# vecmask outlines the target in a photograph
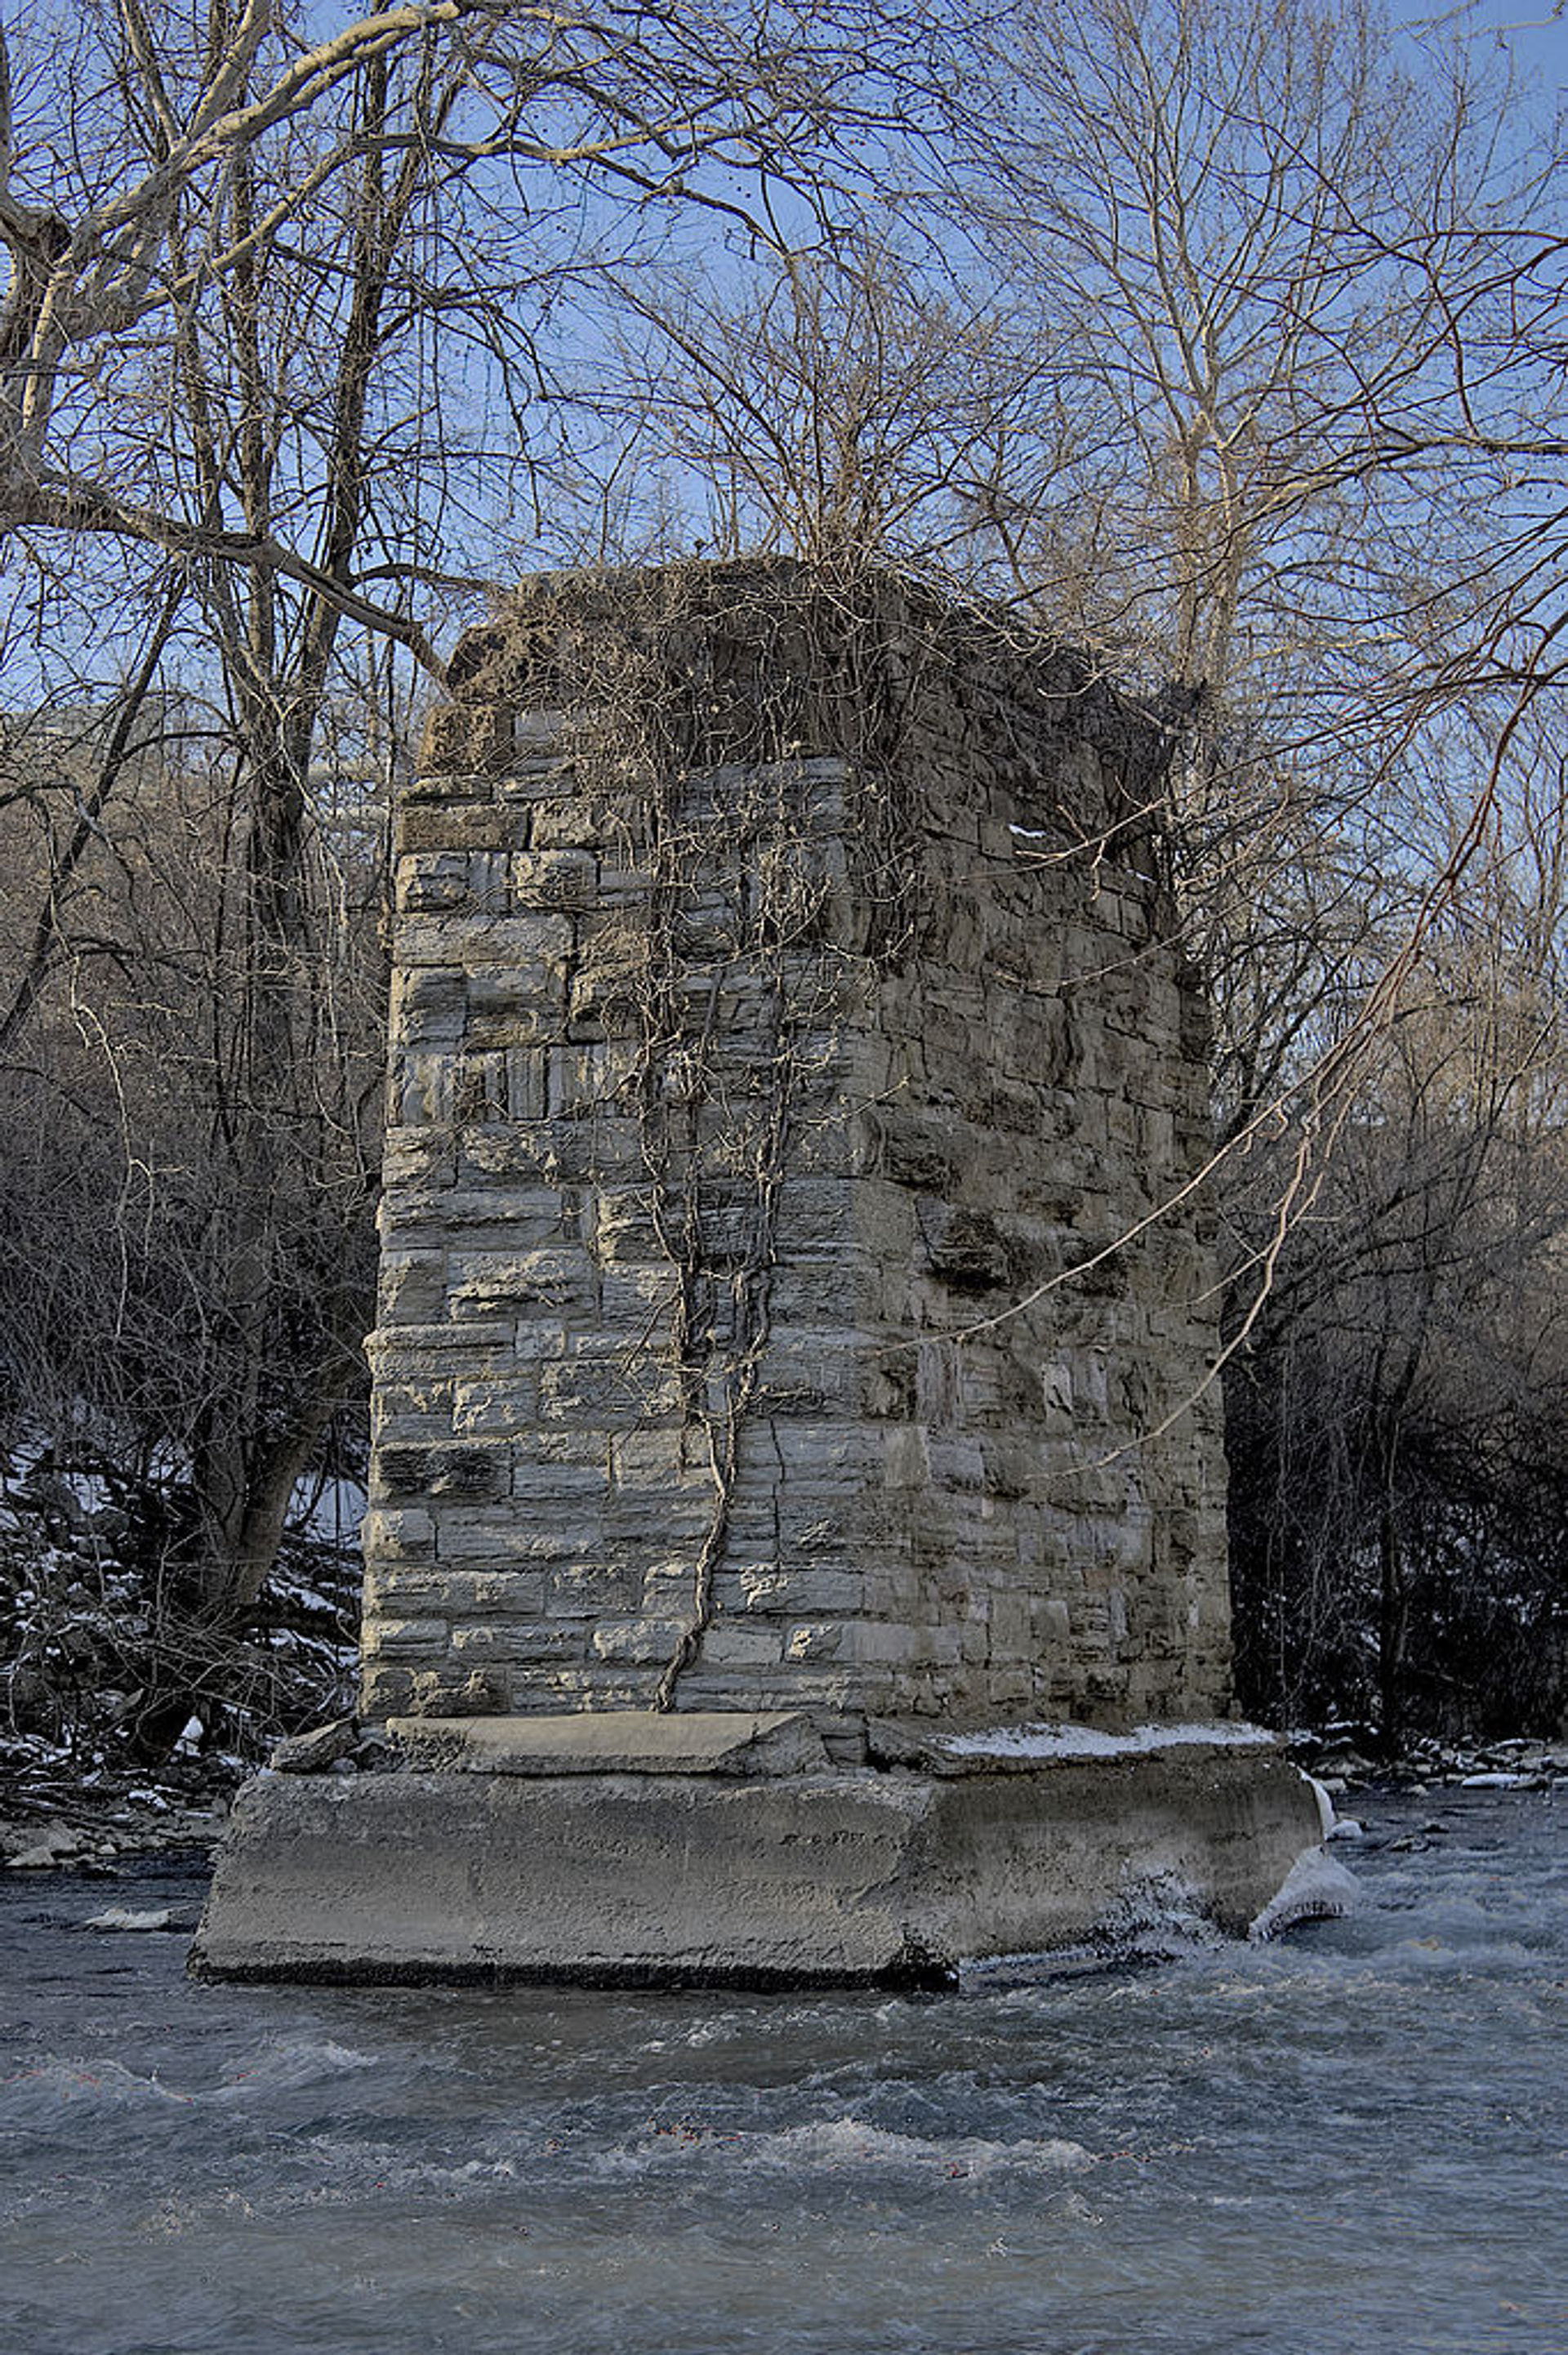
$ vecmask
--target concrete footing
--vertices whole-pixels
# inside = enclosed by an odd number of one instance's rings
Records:
[[[623,1726],[618,1749],[552,1751],[536,1722],[513,1744],[493,1721],[426,1732],[440,1763],[371,1774],[263,1774],[239,1795],[191,1958],[193,1971],[211,1978],[772,1986],[943,1983],[967,1960],[1084,1944],[1173,1898],[1243,1934],[1321,1834],[1314,1790],[1270,1743],[1177,1739],[1101,1755],[1006,1756],[941,1749],[890,1769],[778,1771],[793,1742],[788,1723],[760,1719],[730,1742],[696,1723],[684,1742],[664,1720],[658,1736]]]

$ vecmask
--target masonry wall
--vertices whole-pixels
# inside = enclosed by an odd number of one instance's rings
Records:
[[[1228,1649],[1213,1309],[1199,1216],[1180,1192],[1205,1153],[1202,1012],[1171,941],[1150,823],[1161,749],[1151,731],[1083,667],[883,578],[847,590],[783,564],[537,581],[462,648],[399,817],[391,1067],[365,1634],[365,1700],[371,1712],[803,1705],[855,1756],[867,1717],[939,1714],[949,1725],[1064,1714],[1106,1721],[1213,1714],[1225,1705]]]

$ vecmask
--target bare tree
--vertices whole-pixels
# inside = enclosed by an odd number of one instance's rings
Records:
[[[1559,1439],[1568,1372],[1568,1294],[1562,1277],[1568,1209],[1562,983],[1564,945],[1563,763],[1551,741],[1539,738],[1520,789],[1536,824],[1530,840],[1478,868],[1462,900],[1434,923],[1305,1218],[1288,1236],[1231,1384],[1238,1626],[1244,1674],[1254,1703],[1298,1716],[1329,1699],[1364,1707],[1392,1751],[1414,1719],[1454,1732],[1497,1731],[1512,1710],[1548,1729],[1562,1705],[1568,1608],[1560,1537],[1565,1468]],[[1273,1220],[1277,1169],[1295,1144],[1285,1123],[1277,1145],[1229,1187],[1226,1212],[1241,1254]]]
[[[183,1303],[185,1384],[179,1399],[154,1383],[184,1484],[166,1560],[184,1606],[221,1625],[255,1604],[300,1474],[361,1365],[377,1124],[361,941],[344,924],[330,826],[314,786],[323,730],[368,677],[365,726],[389,703],[395,762],[408,689],[371,649],[379,643],[440,671],[432,646],[485,586],[473,553],[551,495],[552,350],[589,298],[664,250],[679,215],[767,229],[770,188],[802,210],[826,197],[835,127],[879,116],[879,77],[919,70],[922,27],[877,9],[781,8],[760,38],[747,11],[725,7],[577,14],[475,0],[383,8],[320,43],[285,12],[240,0],[200,11],[103,0],[74,16],[69,72],[34,64],[4,82],[0,226],[14,261],[0,363],[0,521],[21,564],[92,573],[95,545],[120,542],[166,559],[161,605],[130,699],[155,693],[179,654],[207,713],[200,821],[173,829],[200,858],[132,855],[113,834],[146,819],[146,802],[109,809],[125,769],[120,735],[103,741],[74,823],[49,854],[5,1026],[16,1070],[49,987],[70,982],[114,1086],[146,1088],[153,1049],[169,1057],[171,1121],[127,1117],[117,1220],[135,1213],[149,1316]],[[107,856],[135,880],[139,914],[107,956],[87,947],[79,913]],[[170,959],[181,988],[127,993],[118,976],[134,960]],[[76,1052],[52,1058],[53,1084],[79,1082]],[[111,1346],[131,1355],[122,1307]]]
[[[934,250],[888,218],[838,223],[831,242],[814,249],[754,255],[745,267],[694,268],[624,284],[609,367],[600,357],[584,403],[607,421],[611,471],[632,451],[672,547],[692,539],[723,556],[779,550],[832,566],[854,559],[938,570],[960,496],[997,438],[1036,411],[1044,352],[1021,353],[987,301],[941,280]]]
[[[274,257],[308,250],[308,225],[344,183],[363,204],[369,157],[383,183],[384,229],[438,186],[450,206],[471,177],[514,226],[569,190],[582,220],[585,188],[625,209],[677,202],[742,218],[762,173],[785,183],[837,123],[885,117],[878,82],[916,86],[929,42],[919,19],[874,7],[776,9],[760,40],[746,11],[718,6],[567,13],[518,0],[409,0],[370,12],[319,42],[272,0],[213,0],[202,10],[130,0],[90,0],[63,24],[37,18],[24,75],[0,35],[0,230],[13,264],[0,326],[0,526],[146,538],[182,556],[240,562],[294,581],[429,654],[409,617],[382,605],[285,517],[234,518],[174,513],[147,467],[149,450],[147,364],[163,378],[172,347],[217,305],[244,304]],[[522,270],[491,284],[495,316]],[[452,292],[437,282],[424,290],[433,310]]]

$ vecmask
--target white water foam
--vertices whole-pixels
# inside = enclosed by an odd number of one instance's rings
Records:
[[[126,2109],[143,2105],[194,2105],[243,2102],[376,2066],[375,2057],[323,2039],[281,2039],[264,2049],[253,2062],[215,2085],[193,2087],[165,2083],[159,2074],[139,2073],[120,2062],[48,2054],[0,2078],[0,2094],[7,2110],[22,2105],[56,2113],[64,2105]]]
[[[1304,1780],[1313,1792],[1318,1808],[1321,1838],[1326,1841],[1334,1836],[1337,1816],[1333,1797],[1323,1782],[1302,1769],[1298,1769]]]
[[[1251,1942],[1271,1940],[1291,1925],[1309,1920],[1340,1918],[1353,1911],[1360,1899],[1359,1884],[1345,1868],[1321,1846],[1307,1849],[1298,1857],[1279,1891],[1254,1919],[1246,1933]]]
[[[1076,2142],[1057,2138],[1003,2141],[973,2137],[932,2140],[885,2129],[849,2115],[768,2132],[708,2128],[694,2119],[651,2125],[646,2138],[621,2151],[605,2154],[601,2165],[607,2173],[644,2174],[651,2168],[711,2157],[750,2171],[776,2171],[800,2175],[852,2172],[872,2166],[907,2174],[977,2179],[1006,2174],[1058,2175],[1077,2172],[1097,2163],[1093,2153]]]

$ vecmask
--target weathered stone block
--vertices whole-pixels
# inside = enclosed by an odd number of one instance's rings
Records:
[[[453,1383],[450,1422],[454,1435],[482,1437],[513,1437],[534,1431],[538,1422],[538,1383],[535,1370],[521,1371],[509,1365],[502,1370]]]
[[[514,855],[510,862],[510,882],[514,906],[519,912],[589,908],[597,904],[598,867],[595,858],[585,848],[538,847],[529,852]]]
[[[378,1316],[384,1324],[396,1324],[426,1321],[440,1315],[444,1296],[446,1256],[441,1250],[405,1251],[384,1247],[381,1254],[378,1292]]]
[[[785,1657],[791,1662],[816,1662],[835,1660],[842,1651],[844,1629],[842,1624],[831,1622],[798,1624],[789,1629],[784,1643]],[[711,1654],[705,1648],[705,1657],[713,1665]]]
[[[450,1623],[443,1617],[404,1619],[380,1614],[370,1625],[365,1639],[367,1654],[394,1661],[430,1660],[446,1655],[450,1631]]]
[[[742,1568],[736,1581],[744,1607],[786,1618],[805,1614],[843,1617],[866,1606],[865,1581],[859,1572],[807,1568],[786,1570],[766,1563]]]
[[[511,1468],[508,1455],[499,1447],[383,1444],[377,1451],[374,1468],[372,1496],[392,1502],[408,1497],[490,1499],[504,1495],[509,1487]]]
[[[608,1433],[622,1432],[656,1420],[681,1420],[683,1404],[678,1382],[668,1368],[633,1348],[603,1357],[582,1354],[542,1365],[539,1380],[541,1422],[547,1423],[594,1422]]]
[[[443,1567],[495,1572],[509,1570],[532,1571],[552,1578],[561,1565],[576,1561],[580,1546],[580,1528],[567,1508],[563,1507],[555,1527],[545,1524],[537,1518],[441,1501],[436,1508],[437,1560]]]
[[[541,1247],[523,1252],[473,1248],[465,1243],[449,1252],[447,1273],[448,1293],[453,1314],[493,1319],[499,1310],[549,1311],[560,1316],[589,1316],[597,1306],[596,1271],[580,1248],[568,1246]]]
[[[779,1661],[783,1649],[783,1631],[776,1626],[719,1617],[703,1632],[700,1659],[706,1669],[769,1667]]]
[[[443,1442],[453,1434],[453,1384],[449,1380],[429,1380],[383,1384],[375,1395],[371,1423],[373,1445]]]
[[[662,1665],[672,1656],[683,1635],[684,1623],[641,1616],[624,1619],[600,1618],[592,1629],[592,1655],[604,1661]]]
[[[449,773],[500,769],[513,756],[513,717],[503,705],[440,705],[429,715],[421,748],[421,767],[428,780],[444,778]]]
[[[423,1561],[417,1565],[379,1563],[366,1574],[366,1607],[387,1610],[395,1616],[408,1618],[440,1614],[454,1623],[486,1618],[507,1622],[544,1609],[544,1576],[524,1572],[476,1572]]]
[[[546,1611],[552,1618],[569,1619],[585,1631],[599,1618],[625,1620],[641,1605],[643,1582],[638,1564],[621,1560],[607,1561],[585,1551],[579,1529],[576,1544],[562,1548],[560,1564],[550,1572],[546,1584]],[[581,1657],[591,1657],[585,1636],[581,1646]]]
[[[433,1561],[436,1529],[432,1515],[427,1509],[373,1506],[366,1511],[361,1535],[371,1568],[367,1575],[407,1563]]]

